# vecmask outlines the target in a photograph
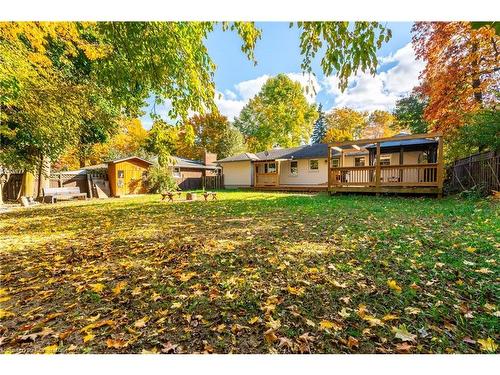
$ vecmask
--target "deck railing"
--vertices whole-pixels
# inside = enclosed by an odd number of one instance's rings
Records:
[[[270,173],[256,173],[255,178],[255,186],[277,186],[279,181],[279,177],[278,173],[274,172]]]
[[[378,185],[376,179],[376,166],[342,167],[332,167],[330,171],[331,175],[330,180],[332,186],[405,186],[409,187],[414,186],[438,186],[438,163],[429,163],[427,164],[397,165],[380,165],[380,180]]]

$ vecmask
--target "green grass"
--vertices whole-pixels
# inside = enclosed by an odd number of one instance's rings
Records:
[[[339,353],[362,352],[475,353],[488,348],[478,340],[492,339],[490,351],[497,351],[499,327],[498,253],[500,240],[498,203],[488,200],[431,199],[402,197],[342,196],[224,191],[219,193],[219,201],[162,203],[156,195],[85,202],[71,202],[0,214],[1,309],[0,322],[0,351],[21,353],[43,352],[45,347],[55,345],[61,353],[154,352],[204,352],[243,353],[294,352]],[[416,337],[405,344],[393,331],[402,325]],[[401,291],[389,288],[388,280],[394,280]]]

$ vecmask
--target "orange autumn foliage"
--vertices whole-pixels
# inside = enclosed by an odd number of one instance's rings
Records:
[[[492,27],[483,27],[477,30],[472,29],[469,22],[417,22],[413,27],[413,44],[417,57],[425,61],[427,65],[421,74],[422,83],[417,91],[428,97],[429,101],[424,113],[424,118],[430,123],[433,130],[452,131],[464,124],[466,116],[481,109],[491,107],[499,100],[495,95],[499,88],[499,38]]]

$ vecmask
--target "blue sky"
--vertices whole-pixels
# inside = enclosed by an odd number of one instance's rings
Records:
[[[289,28],[288,22],[259,22],[256,26],[262,29],[262,37],[257,43],[255,51],[257,62],[256,66],[240,51],[241,41],[235,32],[223,32],[219,27],[207,38],[206,45],[212,58],[217,66],[215,77],[216,90],[222,95],[215,100],[219,110],[231,120],[237,115],[241,109],[259,90],[266,79],[279,73],[286,73],[291,78],[298,81],[304,86],[311,82],[307,76],[302,75],[300,65],[302,60],[299,48],[299,30],[295,27]],[[375,109],[391,110],[396,100],[409,91],[418,83],[418,75],[423,66],[422,61],[416,61],[411,46],[411,23],[391,22],[386,24],[391,28],[393,37],[377,52],[381,62],[376,76],[360,73],[352,76],[347,90],[341,93],[337,88],[336,76],[324,77],[319,64],[320,57],[313,62],[313,70],[317,76],[312,81],[317,93],[316,97],[308,96],[310,102],[322,103],[325,110],[344,106],[360,110],[371,111]],[[155,110],[167,120],[168,102]],[[146,129],[152,125],[148,114],[141,118]]]

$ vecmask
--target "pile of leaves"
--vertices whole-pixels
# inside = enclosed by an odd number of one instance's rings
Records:
[[[155,195],[133,198],[85,202],[71,202],[6,213],[0,215],[0,351],[6,353],[454,353],[498,352],[499,332],[498,280],[499,216],[498,203],[493,201],[445,199],[311,195],[245,192],[221,192],[219,201],[165,203]]]

